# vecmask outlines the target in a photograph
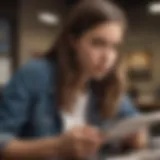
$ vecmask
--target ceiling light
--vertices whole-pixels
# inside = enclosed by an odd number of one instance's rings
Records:
[[[59,22],[59,18],[54,14],[47,12],[41,12],[43,13],[39,13],[38,16],[39,21],[41,21],[43,23],[50,25],[57,25]]]
[[[160,2],[152,2],[154,3],[150,3],[149,6],[149,12],[152,14],[160,14]]]

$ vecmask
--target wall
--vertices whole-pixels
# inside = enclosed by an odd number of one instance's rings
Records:
[[[20,65],[24,64],[27,60],[29,57],[30,59],[31,52],[43,52],[49,48],[53,42],[57,32],[57,27],[49,26],[46,25],[39,22],[37,18],[37,14],[42,11],[54,11],[54,7],[52,0],[45,0],[47,1],[41,0],[21,0],[19,20],[19,57]]]

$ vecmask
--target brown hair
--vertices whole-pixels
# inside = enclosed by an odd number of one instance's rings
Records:
[[[79,4],[72,10],[70,15],[66,18],[66,22],[63,26],[62,31],[56,41],[55,44],[47,54],[46,57],[52,61],[56,61],[59,70],[58,73],[58,90],[57,88],[58,96],[58,103],[60,106],[71,107],[76,95],[77,91],[81,89],[87,84],[83,84],[81,69],[76,59],[76,55],[70,43],[70,37],[79,38],[82,34],[86,32],[92,28],[102,23],[107,22],[114,21],[118,21],[123,24],[125,24],[125,19],[123,14],[121,10],[116,6],[110,2],[106,2],[102,0],[94,0],[90,1],[84,1]],[[113,116],[116,112],[117,105],[120,99],[123,90],[123,86],[119,70],[119,63],[116,63],[115,67],[109,75],[99,82],[92,81],[92,89],[94,93],[98,99],[98,105],[100,108],[100,113],[102,117]]]

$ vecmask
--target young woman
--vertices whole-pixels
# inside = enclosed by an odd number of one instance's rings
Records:
[[[96,153],[103,143],[103,137],[99,128],[105,124],[109,126],[116,121],[120,119],[133,116],[137,116],[137,112],[128,99],[124,94],[123,84],[124,84],[122,73],[120,73],[120,63],[122,55],[117,52],[118,48],[122,41],[125,28],[125,19],[121,10],[113,4],[99,0],[92,0],[92,2],[84,2],[78,5],[72,12],[63,28],[61,33],[52,49],[41,59],[32,60],[18,71],[4,89],[2,98],[0,104],[0,149],[2,157],[11,159],[40,158],[84,158]],[[145,131],[142,130],[130,138],[130,144],[135,147],[142,147],[145,143]]]

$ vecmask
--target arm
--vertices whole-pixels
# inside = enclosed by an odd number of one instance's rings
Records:
[[[142,128],[141,130],[134,134],[124,140],[124,144],[129,147],[135,148],[136,149],[140,149],[146,147],[148,142],[148,132],[147,128]],[[138,116],[139,114],[138,110],[135,107],[131,100],[127,97],[125,97],[122,102],[121,105],[120,112],[120,116],[123,118]]]
[[[40,158],[38,157],[44,158],[57,155],[57,151],[58,139],[56,138],[48,138],[33,140],[23,140],[18,138],[21,128],[28,118],[27,116],[29,111],[29,106],[31,99],[32,92],[29,86],[30,81],[34,83],[33,76],[38,73],[36,72],[33,73],[34,68],[30,66],[26,66],[17,73],[6,86],[2,94],[2,98],[0,101],[0,152],[2,156],[3,157],[11,159],[16,159],[21,158],[19,159],[28,158]]]
[[[44,139],[32,140],[18,140],[14,139],[10,141],[2,151],[2,157],[5,159],[17,159],[38,158],[43,158],[56,157],[59,155],[58,152],[58,148],[59,142],[58,138],[42,138]]]

